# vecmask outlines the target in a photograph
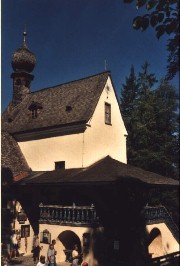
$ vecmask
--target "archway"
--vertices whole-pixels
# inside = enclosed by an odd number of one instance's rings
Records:
[[[57,238],[56,243],[57,257],[57,261],[63,262],[69,259],[69,254],[70,256],[73,249],[75,244],[77,244],[79,248],[80,254],[81,252],[81,242],[77,234],[70,230],[66,230],[59,234],[59,235]]]
[[[152,229],[149,235],[149,244],[148,248],[149,254],[153,257],[151,258],[158,257],[164,255],[163,252],[162,240],[162,236],[160,230],[156,227]]]

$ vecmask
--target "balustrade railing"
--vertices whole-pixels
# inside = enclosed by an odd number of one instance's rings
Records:
[[[145,211],[144,213],[146,221],[146,225],[147,224],[161,223],[164,222],[170,230],[173,235],[178,242],[179,242],[179,230],[177,226],[174,222],[172,218],[164,206],[158,206],[154,207],[146,206],[144,210]]]
[[[42,202],[39,206],[40,210],[40,216],[39,223],[58,224],[62,224],[66,225],[70,224],[79,225],[88,225],[97,224],[99,223],[99,219],[97,215],[95,207],[93,204],[90,206],[77,206],[74,204],[71,206],[51,205],[43,205]]]
[[[164,265],[168,266],[179,265],[180,257],[180,252],[178,251],[176,252],[175,252],[162,256],[154,258],[152,258],[148,260],[147,261],[145,265],[148,266],[152,266],[154,265],[159,266]]]

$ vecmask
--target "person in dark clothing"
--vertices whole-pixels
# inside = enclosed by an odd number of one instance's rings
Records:
[[[34,264],[36,265],[39,260],[40,252],[41,249],[39,243],[39,239],[38,235],[35,235],[34,237],[33,246],[33,250],[32,248],[33,252],[33,256]]]

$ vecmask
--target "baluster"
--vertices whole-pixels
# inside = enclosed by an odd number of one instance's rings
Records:
[[[77,210],[77,212],[76,221],[79,222],[80,221],[80,217],[79,210]]]
[[[96,211],[94,209],[93,216],[93,220],[95,223],[96,219]]]
[[[94,206],[95,205],[91,204],[91,222],[93,222],[94,212]]]
[[[58,208],[56,208],[55,215],[55,220],[58,221]]]
[[[44,210],[44,214],[43,214],[45,222],[46,220],[47,222],[48,217],[46,216],[48,216],[47,209],[45,206]]]
[[[48,206],[48,220],[52,219],[51,218],[51,210]]]
[[[44,206],[42,209],[42,220],[46,220],[46,210]]]
[[[67,222],[66,221],[66,209],[64,209],[64,212],[63,221]]]
[[[82,208],[81,213],[81,222],[84,222],[84,213]]]
[[[151,218],[154,218],[154,210],[151,210]]]
[[[51,219],[50,218],[50,210],[51,209],[47,208],[47,220]]]
[[[62,212],[62,208],[60,208],[60,221],[62,221],[62,216],[63,218]]]
[[[72,212],[72,220],[74,223],[75,219],[75,211],[73,207]]]
[[[51,218],[51,220],[54,220],[54,209],[52,209]]]
[[[70,209],[68,209],[68,215],[67,220],[70,221],[71,220],[71,216]]]
[[[150,210],[149,213],[149,219],[153,218],[152,217],[152,210]]]
[[[90,210],[86,209],[86,221],[89,222],[89,211]]]
[[[91,213],[91,222],[95,221],[94,220],[94,210],[92,210]]]
[[[158,208],[157,211],[157,215],[159,219],[160,214],[160,210]]]

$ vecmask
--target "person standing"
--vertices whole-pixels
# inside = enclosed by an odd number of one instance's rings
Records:
[[[73,261],[72,262],[72,266],[78,266],[79,258],[80,257],[79,252],[78,246],[79,245],[75,244],[74,249],[72,252],[72,257]]]
[[[56,266],[56,262],[55,253],[54,245],[52,244],[50,244],[47,254],[47,258],[48,266]]]
[[[17,236],[15,230],[13,230],[13,232],[11,236],[11,242],[10,247],[11,259],[14,254],[14,256],[15,260],[17,258],[18,246],[18,241]]]
[[[34,236],[33,245],[33,250],[32,248],[33,252],[33,259],[35,266],[39,260],[40,252],[41,248],[40,247],[39,239],[38,235],[36,235]]]
[[[56,240],[54,238],[49,246],[48,251],[49,255],[50,254],[52,253],[52,249],[51,246],[53,246],[53,253],[54,253],[53,256],[54,256],[53,263],[54,265],[52,266],[56,266],[57,265],[56,262],[56,257],[57,251],[55,249]],[[48,254],[47,257],[48,259]],[[49,262],[49,259],[48,260]]]

